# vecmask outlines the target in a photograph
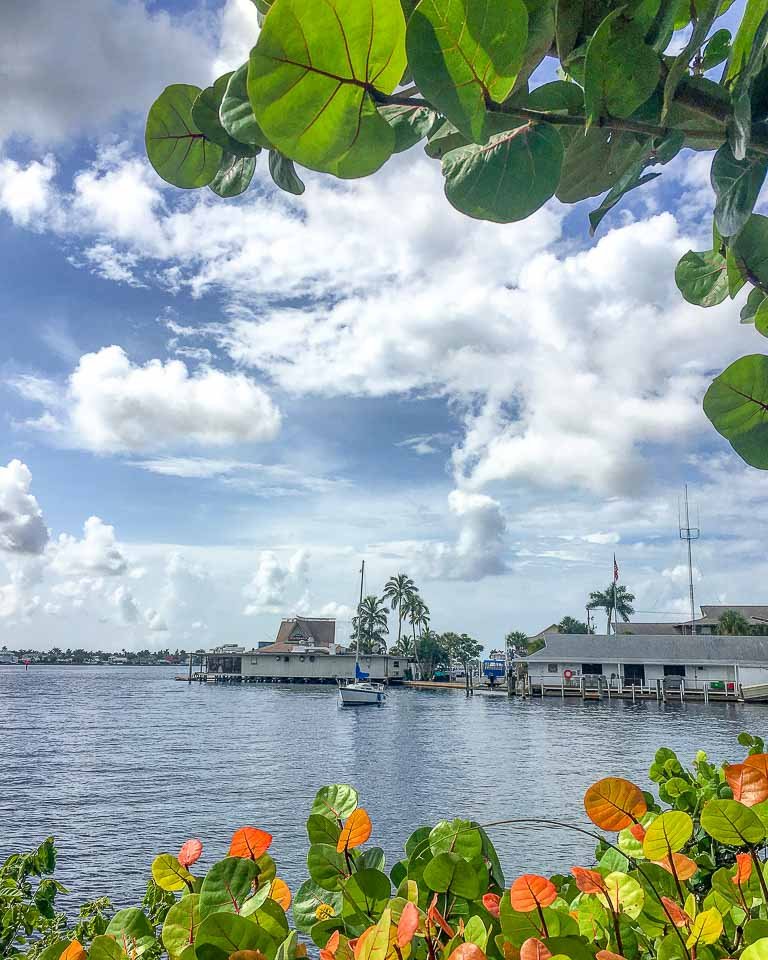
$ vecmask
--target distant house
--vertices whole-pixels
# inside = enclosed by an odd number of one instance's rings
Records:
[[[335,640],[336,620],[331,618],[307,618],[295,617],[282,620],[274,642],[267,645],[259,645],[258,653],[280,653],[309,652],[325,654],[338,653]]]
[[[702,605],[700,608],[702,616],[692,621],[688,619],[671,623],[618,623],[618,634],[653,635],[680,635],[693,633],[697,635],[717,635],[720,617],[727,611],[732,610],[742,615],[750,626],[768,630],[768,605],[754,605],[727,604],[723,605]]]

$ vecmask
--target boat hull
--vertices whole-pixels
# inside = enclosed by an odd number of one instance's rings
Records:
[[[757,685],[742,686],[741,691],[744,701],[749,702],[768,702],[768,684],[755,684]]]
[[[363,705],[379,705],[384,703],[386,696],[385,691],[375,688],[351,685],[340,688],[340,697],[342,705],[348,705],[352,706]]]

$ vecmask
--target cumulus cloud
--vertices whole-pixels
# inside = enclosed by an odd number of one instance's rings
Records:
[[[26,464],[16,459],[9,462],[6,467],[0,467],[0,549],[16,554],[42,554],[48,542],[49,532],[43,518],[43,513],[34,495],[30,493],[32,478],[31,472]]]
[[[133,363],[121,347],[113,345],[83,356],[69,378],[65,393],[59,403],[59,431],[65,431],[75,444],[96,452],[125,452],[149,450],[184,444],[218,446],[271,439],[279,432],[281,418],[278,410],[266,392],[252,379],[241,373],[230,373],[206,367],[191,372],[181,360],[152,360],[142,365]],[[15,388],[28,399],[39,400],[42,392],[38,380],[29,377],[14,381]],[[44,426],[49,421],[28,421],[27,426]],[[45,411],[48,418],[54,417],[54,411]]]
[[[46,217],[52,201],[52,183],[56,170],[54,158],[48,154],[42,161],[32,161],[24,166],[11,159],[0,159],[0,210],[8,214],[14,224],[35,229],[42,229],[46,224]]]
[[[118,622],[122,625],[128,626],[136,624],[140,618],[140,613],[138,605],[131,592],[124,585],[120,585],[115,589],[110,598],[111,605],[116,608],[117,612]]]
[[[113,526],[106,524],[99,517],[91,516],[84,522],[83,537],[79,540],[69,534],[62,534],[50,545],[51,567],[56,573],[64,576],[92,578],[118,576],[124,574],[128,569],[128,561],[121,547],[117,542]]]
[[[287,594],[290,587],[298,588],[301,592],[293,599],[293,605],[297,608],[296,612],[305,612],[309,602],[307,582],[309,573],[309,556],[306,550],[299,549],[284,564],[273,551],[262,551],[255,573],[242,592],[246,602],[243,612],[247,617],[268,613],[283,613]]]

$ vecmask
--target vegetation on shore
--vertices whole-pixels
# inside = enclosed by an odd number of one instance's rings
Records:
[[[416,828],[407,841],[403,855],[387,872],[383,849],[369,845],[373,826],[353,787],[341,784],[324,787],[317,794],[307,819],[309,878],[293,894],[278,875],[268,831],[250,826],[235,831],[227,856],[200,872],[201,840],[189,839],[176,854],[162,853],[153,861],[147,894],[141,906],[113,912],[107,899],[86,905],[73,923],[55,910],[55,898],[63,889],[51,876],[56,862],[51,839],[33,854],[12,856],[0,868],[0,957],[45,960],[255,960],[297,960],[318,948],[321,960],[693,960],[764,960],[768,955],[768,865],[764,856],[768,824],[768,756],[761,738],[743,734],[737,739],[749,752],[740,762],[716,766],[700,751],[688,770],[669,748],[659,749],[649,772],[658,789],[658,799],[622,777],[605,777],[586,789],[583,809],[592,824],[539,819],[523,809],[520,817],[490,824],[458,819]],[[596,839],[594,860],[551,878],[528,872],[507,882],[490,836],[503,829],[529,830],[534,827],[568,829]]]

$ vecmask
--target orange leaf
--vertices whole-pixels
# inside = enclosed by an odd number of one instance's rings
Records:
[[[372,826],[368,813],[362,808],[357,808],[348,818],[337,843],[337,852],[342,853],[347,849],[353,849],[360,846],[370,838]]]
[[[251,950],[248,949],[244,950],[236,951],[229,954],[228,960],[267,960],[265,954],[258,950]]]
[[[59,960],[86,960],[87,956],[83,946],[79,941],[75,939],[64,949],[60,956]]]
[[[198,839],[188,839],[182,846],[177,858],[182,867],[187,868],[192,865],[200,858],[203,848],[202,842]]]
[[[674,871],[673,871],[669,855],[656,863],[670,873],[676,873],[680,881],[685,881],[691,878],[698,870],[698,866],[694,860],[680,853],[672,853],[672,861],[674,865]]]
[[[617,832],[635,823],[647,810],[647,805],[641,789],[626,779],[609,777],[601,780],[589,787],[585,794],[584,804],[587,815],[601,829]]]
[[[273,839],[271,834],[250,826],[237,830],[233,835],[228,856],[252,859],[256,860],[267,851]]]
[[[403,948],[411,942],[417,930],[419,922],[419,911],[415,904],[408,900],[404,907],[397,928],[397,941],[398,947]]]
[[[321,960],[333,960],[339,945],[340,939],[340,934],[339,930],[335,930],[331,935],[326,944],[325,948],[320,950],[319,957],[320,955]]]
[[[354,941],[349,941],[351,947],[353,942],[354,942],[354,947],[353,949],[355,958],[359,957],[366,940],[371,936],[376,929],[375,925],[369,927]]]
[[[665,896],[661,896],[661,900],[666,910],[674,925],[678,927],[683,927],[691,924],[691,919],[687,913],[676,902]]]
[[[500,896],[494,893],[485,893],[482,898],[482,902],[485,908],[493,917],[498,918],[500,914],[500,903],[501,899]]]
[[[520,949],[507,941],[502,944],[502,952],[504,960],[520,960]]]
[[[641,842],[644,840],[646,832],[645,827],[640,823],[635,823],[629,828],[632,835],[637,841]],[[602,953],[611,953],[608,951],[599,951]],[[615,954],[611,956],[619,956]]]
[[[449,960],[486,960],[486,955],[475,943],[467,942],[456,947],[449,956]]]
[[[759,770],[768,778],[768,754],[763,753],[747,756],[744,761],[744,764],[755,768]]]
[[[768,799],[768,777],[758,766],[743,763],[726,766],[724,770],[726,780],[733,792],[734,799],[749,807]]]
[[[428,920],[440,927],[449,938],[453,938],[454,932],[443,916],[437,908],[437,894],[435,894],[428,910],[427,914]]]
[[[269,893],[269,897],[274,900],[282,907],[284,911],[288,910],[291,904],[292,898],[291,892],[287,884],[280,878],[276,877],[272,882]]]
[[[738,853],[736,856],[736,873],[732,880],[733,883],[739,886],[747,882],[751,876],[753,867],[753,863],[749,854],[745,853]]]
[[[601,874],[597,871],[579,867],[573,867],[571,871],[575,879],[577,887],[581,892],[588,893],[604,893],[606,890],[605,882]]]
[[[625,960],[624,956],[612,952],[607,950],[599,950],[596,955],[596,960]]]
[[[540,907],[546,907],[552,904],[557,897],[557,891],[553,883],[545,877],[532,874],[525,874],[514,881],[510,890],[511,907],[518,912],[530,912]]]
[[[520,948],[520,960],[549,960],[552,956],[551,952],[542,941],[534,937],[525,940]]]

